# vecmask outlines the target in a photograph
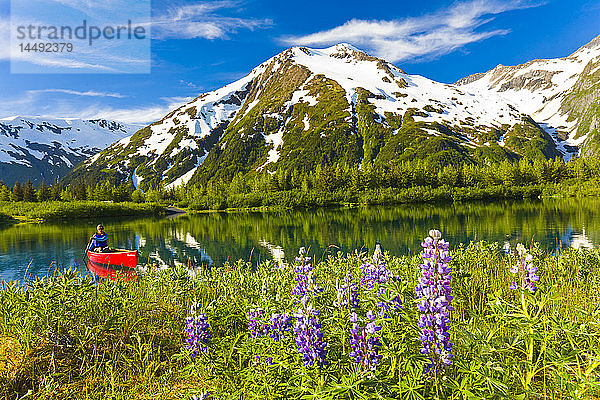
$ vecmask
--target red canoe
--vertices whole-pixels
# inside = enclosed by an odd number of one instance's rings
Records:
[[[91,272],[100,277],[109,279],[114,280],[131,281],[137,279],[137,275],[135,269],[127,267],[115,266],[103,264],[99,264],[92,261],[88,259],[88,268]]]
[[[122,267],[135,268],[137,264],[137,250],[132,250],[116,249],[111,252],[105,252],[99,253],[88,250],[87,252],[88,260],[94,263],[109,266],[118,266]]]

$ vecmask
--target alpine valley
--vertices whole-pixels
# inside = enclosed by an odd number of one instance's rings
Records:
[[[115,141],[131,135],[135,131],[134,127],[112,121],[101,119],[91,120],[69,119],[50,119],[35,117],[12,117],[5,119],[0,119],[0,175],[4,184],[11,186],[17,181],[23,182],[30,180],[37,186],[43,181],[50,183],[61,178],[71,171],[74,166],[105,148]]]
[[[243,78],[217,90],[203,94],[160,120],[115,143],[77,166],[65,179],[66,183],[81,180],[90,183],[108,179],[115,183],[130,182],[143,190],[158,184],[174,186],[190,182],[205,183],[211,180],[230,180],[234,177],[263,171],[272,172],[279,169],[307,171],[322,165],[384,166],[416,159],[438,164],[465,163],[488,164],[505,160],[587,156],[598,156],[598,123],[600,115],[600,36],[566,58],[534,61],[514,67],[499,66],[488,72],[469,76],[452,85],[436,82],[418,75],[410,75],[387,61],[371,56],[347,44],[340,44],[324,49],[292,47],[262,63]]]

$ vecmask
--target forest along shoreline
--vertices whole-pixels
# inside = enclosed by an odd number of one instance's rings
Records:
[[[533,199],[543,197],[600,197],[600,161],[580,158],[566,162],[560,159],[494,163],[489,165],[431,165],[426,163],[410,162],[384,167],[353,168],[347,165],[321,166],[314,171],[301,174],[296,171],[278,170],[272,174],[260,172],[228,181],[215,180],[173,188],[149,187],[143,191],[129,183],[114,184],[108,181],[87,185],[80,182],[64,186],[58,183],[50,187],[43,182],[38,189],[29,181],[23,185],[17,181],[11,189],[0,182],[0,226],[18,222],[80,219],[119,216],[164,216],[169,213],[167,206],[187,212],[228,211],[264,211],[288,209],[313,209],[325,207],[349,207],[379,205],[396,205],[414,203],[441,203],[519,199]]]

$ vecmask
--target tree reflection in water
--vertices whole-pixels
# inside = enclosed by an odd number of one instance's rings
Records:
[[[545,199],[540,201],[521,201],[485,203],[407,205],[388,207],[364,207],[349,209],[294,210],[271,212],[239,212],[184,215],[171,219],[146,218],[131,220],[84,221],[64,223],[24,224],[0,230],[0,278],[21,280],[27,265],[31,262],[30,273],[34,276],[44,275],[53,260],[62,268],[73,267],[86,271],[83,250],[97,223],[102,222],[110,233],[110,246],[140,249],[139,263],[171,266],[179,263],[196,267],[218,265],[242,259],[255,263],[265,259],[283,260],[294,255],[301,246],[310,248],[310,253],[318,260],[338,251],[370,250],[378,240],[384,249],[396,255],[415,254],[419,251],[421,238],[432,226],[440,230],[451,243],[465,243],[482,240],[500,242],[501,247],[507,244],[539,242],[546,251],[554,252],[565,246],[598,244],[600,240],[600,199]]]

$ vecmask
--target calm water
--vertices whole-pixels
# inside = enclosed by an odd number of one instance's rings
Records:
[[[165,265],[174,265],[180,262],[197,265],[221,265],[228,260],[244,259],[254,261],[284,257],[289,260],[300,246],[310,247],[311,254],[318,258],[340,251],[370,250],[378,240],[384,249],[399,255],[419,252],[420,241],[432,227],[439,228],[447,239],[454,244],[483,240],[510,243],[538,241],[548,252],[567,247],[587,247],[600,244],[600,199],[546,199],[541,201],[530,201],[436,205],[410,205],[395,207],[376,207],[349,209],[329,209],[260,213],[216,213],[179,216],[175,218],[149,218],[130,220],[83,221],[53,224],[27,224],[0,229],[0,280],[22,280],[25,275],[40,276],[59,268],[75,267],[86,273],[83,251],[98,222],[104,223],[113,247],[138,248],[140,252],[139,262]]]

